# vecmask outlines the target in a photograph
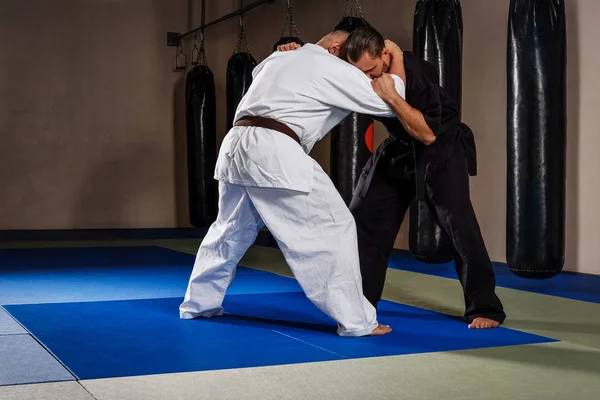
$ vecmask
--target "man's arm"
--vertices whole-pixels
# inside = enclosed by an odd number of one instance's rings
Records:
[[[422,113],[418,110],[412,107],[403,99],[398,96],[392,100],[389,104],[396,114],[400,122],[409,134],[426,145],[430,145],[434,143],[436,139],[436,136],[427,123]]]
[[[426,121],[422,112],[408,104],[404,99],[396,94],[394,88],[394,80],[389,74],[385,74],[373,81],[373,86],[374,90],[394,111],[398,119],[408,133],[413,137],[426,145],[429,145],[435,142],[436,138],[435,134]]]
[[[370,78],[356,67],[332,55],[331,64],[320,66],[321,70],[322,80],[315,89],[315,99],[335,107],[345,110],[370,115],[376,117],[385,117],[392,118],[397,116],[389,105],[374,92]],[[400,98],[405,98],[405,79],[392,73],[394,91]],[[292,51],[302,47],[294,43],[278,46],[278,52]],[[395,63],[395,70],[399,72],[404,76],[404,64],[400,60],[401,64]]]
[[[382,99],[373,89],[372,80],[365,75],[362,71],[348,63],[338,59],[334,59],[334,65],[327,65],[322,67],[326,68],[320,72],[322,78],[319,83],[314,89],[316,91],[315,98],[322,102],[341,109],[377,117],[395,117],[396,115],[394,111],[389,104]],[[397,75],[389,75],[390,83],[389,90],[393,91],[395,95],[401,98],[405,98],[405,87],[404,82]]]
[[[390,93],[389,102],[388,102],[406,131],[413,137],[427,145],[431,144],[435,141],[436,137],[424,117],[423,113],[411,106],[403,99]],[[391,59],[390,64],[389,73],[400,76],[406,84],[406,78],[404,64],[404,56],[400,47],[390,40],[386,40],[385,45],[390,54]]]

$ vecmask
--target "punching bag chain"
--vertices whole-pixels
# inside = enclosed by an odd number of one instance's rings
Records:
[[[192,63],[193,65],[197,65],[198,63],[199,50],[197,46],[197,32],[195,32],[194,35],[194,46],[192,52]]]
[[[178,47],[178,52],[175,57],[174,61],[175,65],[174,64],[175,70],[181,71],[186,69],[187,61],[187,56],[183,51],[183,46],[180,42],[180,44]]]
[[[352,14],[353,9],[356,13],[356,17],[363,18],[363,13],[361,4],[359,0],[346,0],[345,5],[343,17],[352,16]],[[352,1],[352,6],[351,4],[349,8],[349,5],[351,1]],[[350,13],[348,12],[350,9]]]
[[[246,15],[242,14],[239,19],[240,25],[238,38],[235,50],[234,50],[233,54],[240,53],[244,52],[249,54],[251,53],[247,38],[245,31],[245,16]]]
[[[205,47],[205,35],[204,31],[201,31],[201,34],[200,49],[198,52],[198,56],[196,61],[196,65],[197,64],[205,66],[207,65],[207,57]]]
[[[281,37],[285,36],[286,29],[288,29],[288,36],[299,37],[297,26],[296,26],[293,14],[293,0],[287,0],[287,13],[286,20],[284,24],[284,28],[282,32]]]

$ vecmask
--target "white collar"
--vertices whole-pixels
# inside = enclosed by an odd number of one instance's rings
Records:
[[[313,49],[319,51],[327,52],[329,55],[329,53],[326,49],[321,46],[314,44],[310,43],[306,43],[303,47],[308,47],[309,49]]]

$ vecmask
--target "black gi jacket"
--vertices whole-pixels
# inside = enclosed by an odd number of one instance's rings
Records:
[[[408,104],[422,113],[427,124],[436,136],[436,140],[432,145],[427,146],[410,136],[397,118],[374,118],[384,125],[390,135],[381,145],[365,166],[366,181],[359,195],[365,195],[378,162],[385,154],[388,169],[392,167],[394,175],[409,178],[416,172],[417,199],[423,199],[424,191],[424,184],[428,173],[432,173],[438,168],[443,167],[445,160],[451,156],[456,145],[463,145],[467,159],[469,175],[476,176],[476,151],[473,134],[469,127],[461,122],[458,108],[455,102],[446,94],[440,85],[436,69],[432,64],[419,58],[410,52],[404,52],[404,62],[406,78],[406,100]]]

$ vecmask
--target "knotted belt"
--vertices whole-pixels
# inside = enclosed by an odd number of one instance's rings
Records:
[[[233,126],[257,127],[274,130],[284,134],[288,136],[300,144],[300,139],[293,130],[286,125],[278,121],[271,119],[263,117],[257,116],[245,116],[236,121]]]
[[[452,155],[454,146],[462,146],[467,164],[467,171],[470,176],[477,176],[477,171],[476,148],[473,133],[467,124],[459,122],[445,124],[438,134],[438,140],[442,139],[440,143],[435,143],[429,148],[429,146],[417,145],[414,140],[412,144],[414,157],[415,167],[416,198],[420,201],[425,199],[425,183],[427,178],[428,166],[434,174],[436,162],[442,162]],[[453,144],[442,144],[448,140]]]

